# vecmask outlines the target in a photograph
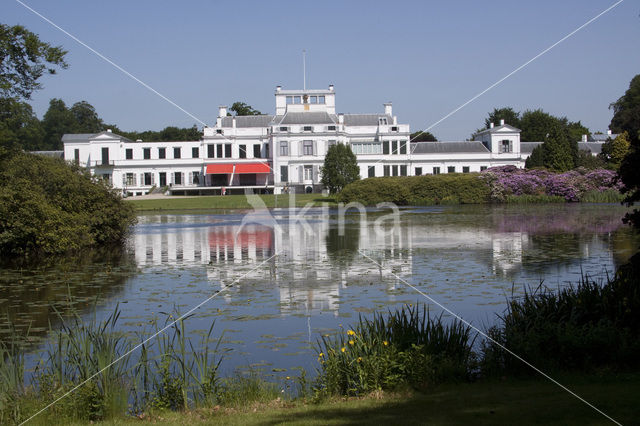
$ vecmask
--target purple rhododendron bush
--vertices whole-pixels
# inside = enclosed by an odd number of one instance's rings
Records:
[[[619,191],[623,190],[623,185],[615,171],[603,169],[588,170],[584,168],[578,168],[574,170],[562,173],[557,173],[542,169],[520,169],[514,166],[502,166],[491,168],[481,172],[481,178],[489,185],[491,192],[491,200],[496,201],[505,201],[508,196],[535,195],[562,196],[566,201],[579,202],[586,193],[594,191],[602,192],[613,189]]]

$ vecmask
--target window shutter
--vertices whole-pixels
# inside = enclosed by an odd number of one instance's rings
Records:
[[[154,185],[155,185],[155,173],[151,173],[151,184]]]
[[[140,186],[143,186],[144,184],[144,173],[140,173]]]
[[[313,182],[316,183],[318,182],[318,167],[319,166],[315,165],[313,167]],[[315,141],[314,143],[314,148],[315,146]]]
[[[316,156],[317,154],[317,141],[314,140],[312,143],[313,149],[313,155]]]
[[[513,152],[513,141],[510,140],[509,143],[509,151],[510,153]]]
[[[135,174],[133,174],[133,186],[137,186],[137,175]]]
[[[127,183],[126,180],[126,173],[123,173],[122,176],[122,181],[123,187],[125,187]]]
[[[303,176],[303,166],[298,166],[299,178],[299,183],[302,183],[304,179]]]
[[[297,155],[302,156],[303,154],[304,141],[299,141],[299,154]]]
[[[170,178],[169,182],[172,186],[175,182],[175,172],[171,172],[170,174]]]
[[[188,172],[189,179],[188,185],[189,183],[189,185],[193,184],[193,172],[189,173]]]

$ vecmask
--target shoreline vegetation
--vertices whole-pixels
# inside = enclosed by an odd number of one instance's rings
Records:
[[[121,244],[128,234],[129,228],[136,220],[132,206],[124,203],[118,193],[102,180],[90,174],[88,170],[65,162],[60,159],[26,153],[19,150],[0,147],[0,256],[2,260],[15,259],[32,260],[45,259],[49,256],[63,255],[88,249]]]
[[[87,379],[91,380],[38,416],[34,424],[72,424],[105,420],[110,424],[191,420],[196,423],[229,423],[244,417],[242,424],[258,421],[249,417],[257,412],[273,418],[315,423],[343,414],[353,422],[358,414],[370,418],[395,415],[406,410],[416,421],[431,417],[442,422],[469,421],[515,423],[523,409],[530,411],[532,421],[561,422],[579,418],[589,422],[605,419],[543,378],[504,351],[501,344],[553,377],[565,377],[560,381],[619,421],[628,422],[638,418],[636,395],[640,388],[639,359],[636,355],[640,349],[640,255],[635,256],[605,283],[597,283],[586,277],[573,286],[554,291],[542,287],[528,291],[524,297],[509,299],[507,310],[498,316],[497,325],[485,331],[494,341],[484,340],[466,324],[440,316],[433,316],[423,304],[405,305],[395,311],[374,314],[332,334],[316,336],[317,377],[309,379],[303,369],[297,377],[287,377],[271,383],[262,377],[260,371],[238,372],[233,377],[221,377],[218,370],[226,355],[218,351],[222,336],[216,336],[215,321],[197,343],[186,337],[187,318],[171,324],[180,313],[166,314],[163,321],[153,323],[150,332],[170,325],[168,331],[131,354],[125,355],[147,335],[127,336],[117,330],[119,308],[102,321],[61,314],[62,330],[53,331],[28,384],[20,341],[0,344],[0,424],[20,423]],[[124,360],[105,368],[124,354]]]
[[[337,207],[339,202],[343,203],[358,202],[366,206],[372,206],[384,202],[392,202],[399,206],[417,206],[471,204],[533,204],[575,202],[598,203],[621,203],[624,199],[622,188],[615,172],[603,169],[589,170],[582,168],[563,173],[555,173],[542,169],[526,170],[507,166],[492,168],[479,173],[452,173],[436,175],[383,177],[369,178],[351,183],[335,196],[324,197],[320,194],[295,194],[295,205],[291,207],[289,195],[258,195],[267,208],[303,207],[309,202],[314,207]],[[213,209],[228,210],[253,208],[244,195],[228,195],[224,196],[195,196],[191,197],[171,196],[149,199],[127,198],[127,203],[131,204],[137,212],[145,212],[199,210],[204,211]]]

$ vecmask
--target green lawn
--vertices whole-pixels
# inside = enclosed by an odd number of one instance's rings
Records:
[[[226,209],[248,209],[252,208],[245,195],[224,195],[226,196],[169,197],[158,199],[146,199],[126,198],[127,202],[132,203],[137,211],[193,210]],[[324,197],[320,194],[295,194],[295,207],[302,207],[311,202],[315,206],[322,206],[323,203],[328,202],[330,206],[335,204],[334,198]],[[289,202],[290,202],[289,195],[259,195],[267,207],[271,208],[276,207],[290,207]]]
[[[512,379],[501,381],[467,384],[442,385],[425,394],[387,394],[377,398],[373,397],[327,401],[319,404],[276,401],[270,404],[256,405],[248,404],[241,408],[204,409],[185,413],[165,412],[146,417],[144,421],[132,419],[104,423],[129,425],[160,424],[207,425],[273,425],[282,423],[304,425],[407,424],[427,424],[440,425],[463,424],[483,425],[574,424],[588,425],[611,424],[606,418],[546,379]],[[600,377],[566,376],[555,377],[563,384],[622,424],[637,424],[640,414],[640,374]]]

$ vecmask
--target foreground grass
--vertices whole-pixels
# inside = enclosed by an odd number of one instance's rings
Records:
[[[506,424],[611,424],[608,420],[596,411],[547,380],[536,379],[514,379],[466,384],[441,385],[426,393],[380,393],[360,398],[344,398],[327,400],[317,404],[276,400],[271,402],[238,407],[218,407],[181,412],[159,412],[139,418],[124,418],[97,424],[112,425],[176,424],[185,425],[253,425],[276,424],[322,425],[326,424],[339,425],[396,423],[409,424]],[[626,424],[634,424],[640,414],[638,399],[640,392],[640,375],[590,376],[565,374],[555,378],[617,421]]]
[[[127,201],[132,204],[137,211],[193,210],[226,209],[250,209],[253,207],[248,203],[246,195],[226,195],[224,196],[170,197],[155,199],[142,199],[128,198]],[[282,207],[303,207],[308,203],[312,203],[314,207],[319,207],[328,202],[330,207],[335,205],[334,198],[324,197],[320,194],[295,194],[295,204],[291,206],[289,195],[277,195],[269,194],[259,196],[268,208]]]

